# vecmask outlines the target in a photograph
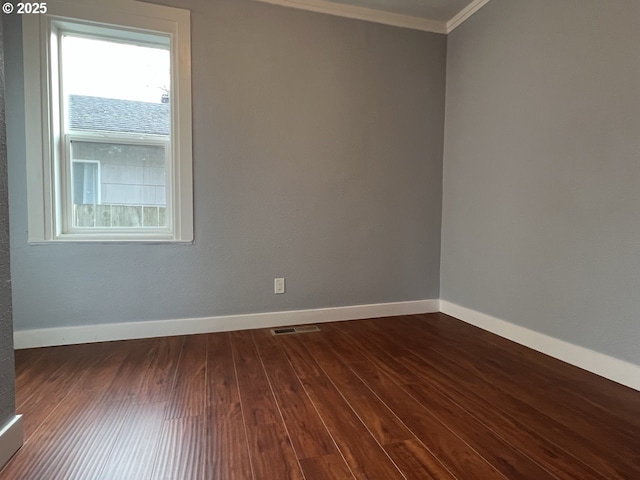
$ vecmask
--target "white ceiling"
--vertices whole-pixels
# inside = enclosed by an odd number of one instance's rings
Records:
[[[397,26],[445,34],[449,33],[486,4],[490,0],[257,0],[265,2],[300,9]]]

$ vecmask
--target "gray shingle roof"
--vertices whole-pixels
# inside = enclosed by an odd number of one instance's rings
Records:
[[[80,130],[108,131],[122,133],[170,135],[170,105],[166,103],[156,103],[76,95],[69,95],[69,119],[71,129]]]

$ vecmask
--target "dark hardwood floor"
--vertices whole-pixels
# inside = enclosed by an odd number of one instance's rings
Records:
[[[0,473],[0,479],[68,480],[207,479],[233,480],[430,479],[567,479],[640,479],[640,392],[618,385],[441,314],[430,314],[319,325],[321,332],[273,337],[268,330],[244,331],[16,351],[17,412],[24,414],[26,443]]]

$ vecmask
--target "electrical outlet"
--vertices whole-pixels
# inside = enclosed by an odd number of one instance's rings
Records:
[[[284,294],[285,292],[285,278],[275,278],[274,281],[274,294]]]

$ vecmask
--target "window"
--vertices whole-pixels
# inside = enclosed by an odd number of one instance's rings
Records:
[[[100,163],[82,160],[78,160],[72,159],[72,200],[74,207],[80,205],[96,205],[100,203],[100,195],[99,190],[101,184],[99,170]]]
[[[183,10],[131,1],[101,7],[96,3],[60,2],[48,1],[48,14],[23,17],[26,104],[29,234],[29,242],[68,241],[168,241],[188,242],[193,239],[189,13]]]

